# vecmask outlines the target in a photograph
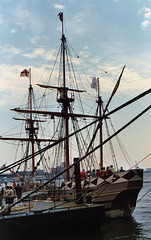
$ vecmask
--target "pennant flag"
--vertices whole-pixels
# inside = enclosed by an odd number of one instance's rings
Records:
[[[94,88],[96,91],[98,86],[96,85],[98,85],[97,82],[97,81],[96,77],[93,77],[92,79],[91,88]]]
[[[58,15],[61,22],[63,21],[63,12],[60,12]]]
[[[20,77],[29,77],[29,71],[26,69],[25,69],[20,73]]]

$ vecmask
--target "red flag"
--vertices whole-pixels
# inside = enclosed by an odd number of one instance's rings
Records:
[[[25,69],[20,73],[20,77],[29,77],[29,71],[26,69]]]
[[[60,12],[58,15],[61,22],[63,21],[63,12]]]

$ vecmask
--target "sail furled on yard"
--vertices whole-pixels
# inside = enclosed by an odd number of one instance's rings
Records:
[[[104,114],[108,108],[108,107],[110,103],[118,88],[119,87],[121,78],[123,74],[124,70],[126,66],[127,65],[125,65],[122,70],[117,82],[116,83],[114,88],[109,99],[104,111]]]

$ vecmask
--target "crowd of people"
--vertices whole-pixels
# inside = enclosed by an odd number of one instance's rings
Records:
[[[93,169],[91,172],[90,170],[86,171],[83,169],[81,172],[81,179],[84,179],[92,177],[99,177],[107,175],[114,174],[116,171],[114,167],[113,166],[112,164],[111,166],[103,167],[100,169],[95,169],[97,170]],[[124,171],[123,168],[124,167],[121,167],[120,172]]]
[[[15,198],[17,198],[19,200],[22,196],[22,188],[20,184],[18,182],[16,185],[16,182],[13,182],[13,185],[9,186],[8,186],[6,182],[5,185],[5,186],[0,185],[0,205],[2,209],[6,204],[10,204],[13,203]]]

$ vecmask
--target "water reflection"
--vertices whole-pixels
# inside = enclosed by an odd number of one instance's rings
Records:
[[[37,229],[36,233],[33,233],[32,230],[27,232],[15,232],[12,234],[6,232],[4,233],[0,232],[0,239],[7,240],[17,240],[22,239],[22,240],[26,239],[31,240],[29,239],[36,240],[88,240],[109,240],[118,239],[123,240],[128,239],[135,240],[150,239],[145,237],[144,232],[142,226],[142,224],[137,223],[134,218],[129,218],[131,219],[120,219],[106,220],[100,228],[101,229],[88,229],[84,231],[83,232],[82,227],[81,225],[81,229],[72,229],[72,231],[68,230],[64,232],[60,232],[59,229],[54,229],[54,231],[50,233],[49,229]]]
[[[143,231],[142,224],[137,223],[134,218],[129,218],[131,219],[120,219],[106,220],[106,222],[102,225],[100,233],[101,234],[96,236],[96,239],[101,240],[105,240],[118,239],[123,240],[127,239],[136,240],[142,240],[143,238]]]

